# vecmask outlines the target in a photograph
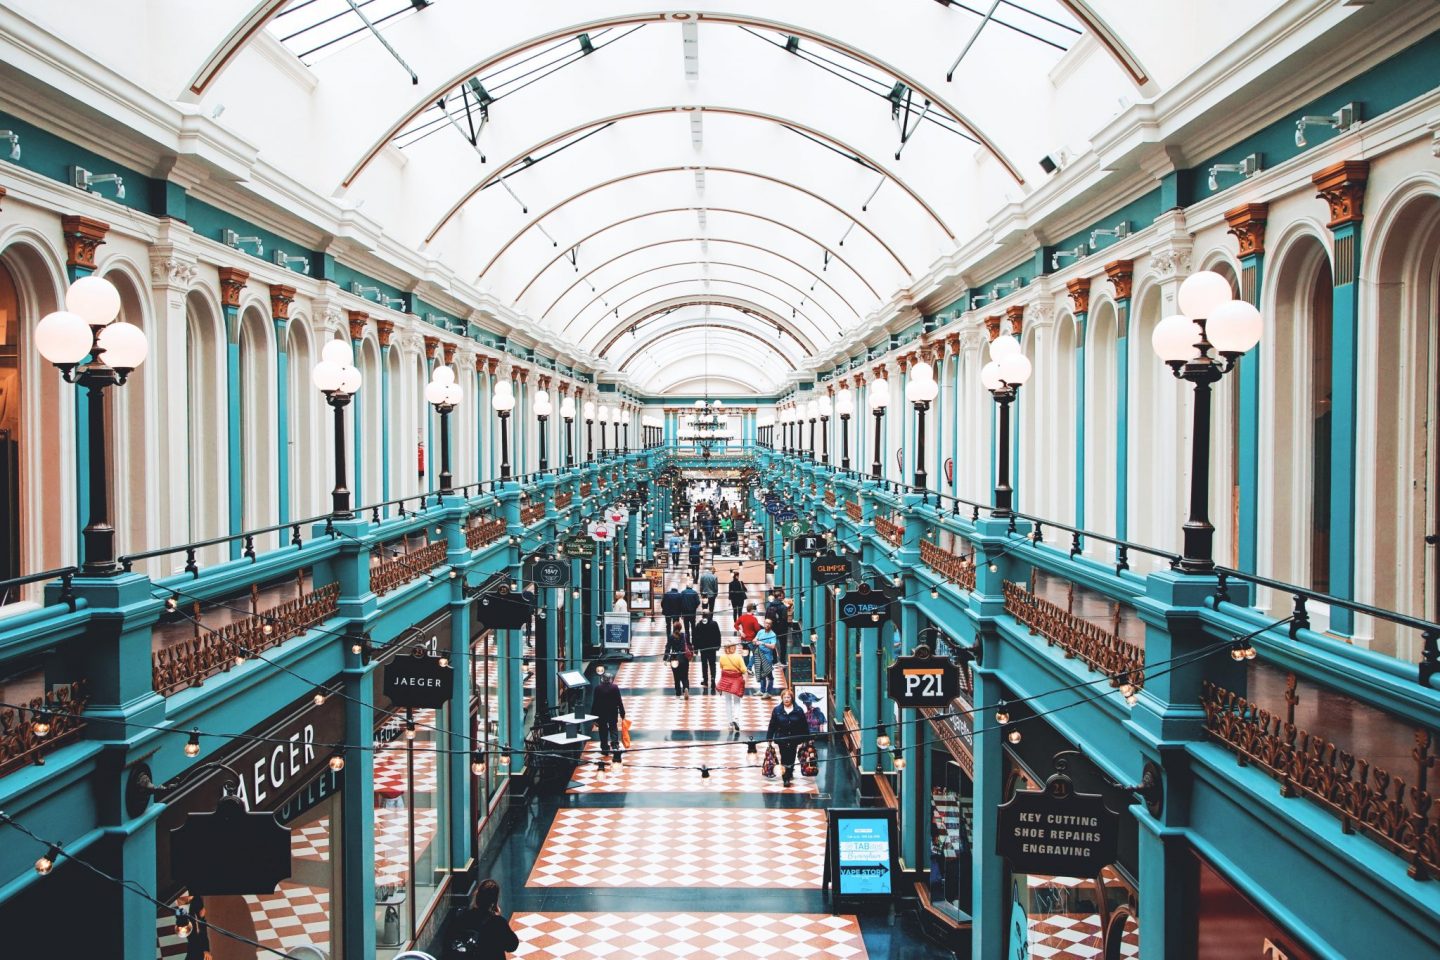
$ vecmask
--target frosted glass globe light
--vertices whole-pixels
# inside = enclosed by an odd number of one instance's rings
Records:
[[[596,405],[591,401],[585,401],[583,405],[583,411],[584,419],[588,421],[593,421],[596,417]]]
[[[321,356],[323,361],[327,361],[338,366],[349,364],[353,358],[353,352],[350,344],[344,340],[334,339],[326,343],[322,349]]]
[[[338,390],[342,393],[349,395],[355,395],[362,383],[362,377],[360,371],[356,367],[348,365],[340,368],[340,380]]]
[[[1264,324],[1262,316],[1256,307],[1244,300],[1231,300],[1216,308],[1207,319],[1206,333],[1217,350],[1223,354],[1243,354],[1255,346],[1261,339]]]
[[[1200,328],[1189,316],[1176,314],[1165,318],[1157,325],[1152,333],[1152,347],[1157,356],[1163,361],[1169,363],[1184,363],[1199,356],[1199,351],[1196,346],[1202,336]]]
[[[36,348],[46,360],[56,365],[74,365],[82,361],[91,350],[94,340],[93,331],[80,314],[70,311],[57,311],[42,318],[36,326],[34,334]]]
[[[446,384],[432,380],[425,388],[424,393],[425,400],[432,405],[438,405],[444,403],[445,390]]]
[[[512,392],[508,391],[501,391],[497,386],[492,396],[492,407],[497,412],[508,412],[512,410],[515,404],[515,399]]]
[[[1017,387],[1027,382],[1033,371],[1031,361],[1021,353],[1016,352],[1007,355],[998,361],[1001,376],[1007,384]]]
[[[1000,361],[1006,356],[1022,352],[1017,338],[1008,334],[997,337],[989,343],[989,351],[991,359],[995,361]]]
[[[1181,284],[1177,297],[1180,309],[1187,316],[1193,319],[1209,318],[1216,309],[1233,298],[1233,292],[1229,281],[1221,275],[1212,271],[1200,271],[1191,275]]]
[[[125,322],[111,323],[102,328],[98,340],[98,347],[103,353],[101,358],[107,366],[120,370],[132,370],[140,366],[148,356],[148,341],[144,333],[138,326]]]
[[[454,369],[447,365],[441,365],[436,367],[432,375],[432,382],[443,384],[453,384],[456,379]]]
[[[503,378],[496,381],[493,393],[497,396],[505,395],[513,397],[513,388],[512,383],[509,379]]]
[[[993,392],[1000,389],[1005,384],[1001,371],[1000,363],[993,360],[983,366],[980,373],[981,382],[984,389]]]
[[[934,370],[930,363],[922,361],[911,368],[911,381],[934,382]]]
[[[854,411],[854,399],[853,392],[848,388],[840,391],[836,398],[835,405],[835,410],[838,415],[845,416],[852,415]]]
[[[576,412],[575,400],[571,397],[567,396],[562,399],[560,406],[561,416],[568,420],[573,420]]]
[[[938,386],[934,380],[917,380],[911,379],[906,386],[906,398],[912,403],[927,403],[933,401],[938,393]]]
[[[115,320],[121,308],[121,299],[118,291],[113,284],[101,277],[92,275],[77,279],[68,289],[65,297],[67,310],[80,315],[89,326],[104,326]]]
[[[333,392],[339,388],[341,377],[341,369],[340,365],[331,361],[322,359],[312,370],[312,382],[315,387],[323,392]]]
[[[889,386],[888,381],[882,378],[876,380],[872,383],[868,396],[870,406],[872,410],[882,410],[889,404]]]
[[[822,417],[830,417],[832,410],[832,401],[828,395],[820,398],[816,401],[818,413]]]
[[[443,385],[443,402],[451,406],[458,406],[463,397],[463,393],[459,385],[454,383]]]

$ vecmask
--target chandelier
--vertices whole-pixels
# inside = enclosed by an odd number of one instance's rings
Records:
[[[721,432],[722,422],[720,411],[723,405],[719,399],[704,398],[694,401],[695,413],[691,422],[693,439],[703,459],[709,459],[713,450],[717,449],[725,444],[726,438]]]

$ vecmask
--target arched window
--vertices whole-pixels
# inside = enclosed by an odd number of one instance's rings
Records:
[[[372,337],[366,337],[356,352],[356,363],[362,375],[362,388],[355,404],[356,422],[356,437],[364,436],[356,450],[360,450],[361,462],[357,489],[360,498],[355,501],[356,506],[378,503],[382,500],[383,478],[382,432],[384,428],[382,397],[381,368],[378,345]]]
[[[1076,352],[1079,345],[1079,334],[1075,318],[1066,311],[1056,321],[1055,362],[1052,369],[1053,381],[1050,432],[1055,441],[1049,445],[1049,464],[1044,468],[1052,477],[1054,494],[1049,503],[1050,511],[1047,515],[1075,526],[1076,447],[1074,431],[1076,404]]]
[[[8,268],[0,261],[0,581],[20,576],[22,568],[21,539],[22,521],[21,500],[21,442],[24,432],[21,414],[22,400],[22,376],[20,366],[20,332],[22,312],[19,291]],[[0,604],[7,599],[0,597]]]
[[[287,325],[288,383],[287,413],[289,421],[289,485],[290,515],[292,519],[302,519],[319,515],[330,507],[323,502],[324,485],[321,465],[329,462],[320,443],[318,418],[326,409],[322,397],[311,383],[311,372],[319,357],[312,347],[309,328],[298,318],[292,318]]]
[[[1089,318],[1086,351],[1086,435],[1084,464],[1086,492],[1086,528],[1095,532],[1113,535],[1116,529],[1116,446],[1118,319],[1115,303],[1107,300],[1095,306]],[[1105,551],[1093,544],[1086,549]]]
[[[271,526],[278,521],[276,497],[277,465],[275,414],[274,362],[271,319],[260,309],[252,307],[243,312],[241,319],[239,350],[241,421],[241,470],[242,524],[247,529]],[[256,546],[273,547],[286,540],[277,534],[278,539]]]

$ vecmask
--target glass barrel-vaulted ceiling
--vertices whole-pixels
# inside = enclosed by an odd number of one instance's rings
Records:
[[[213,0],[204,17],[176,10],[174,28],[187,37],[135,67],[167,96],[227,107],[226,119],[290,177],[363,208],[397,242],[417,248],[528,316],[540,330],[596,358],[604,371],[647,393],[712,384],[719,393],[773,392],[804,372],[809,356],[858,327],[939,260],[984,230],[986,217],[1034,187],[1043,155],[1082,149],[1088,136],[1130,101],[1153,95],[1215,52],[1271,5],[1218,0],[1203,9],[1120,0],[895,0],[881,5],[863,0],[728,0],[674,9],[618,0],[553,0],[543,3],[435,0]]]

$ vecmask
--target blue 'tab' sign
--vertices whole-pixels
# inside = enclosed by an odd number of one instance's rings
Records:
[[[838,841],[838,893],[843,896],[858,895],[888,895],[892,893],[890,824],[887,819],[873,818],[858,819],[840,818],[837,825]]]

